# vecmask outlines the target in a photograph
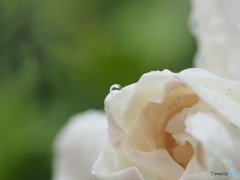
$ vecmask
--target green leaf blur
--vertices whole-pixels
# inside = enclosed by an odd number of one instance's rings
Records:
[[[0,0],[0,135],[1,144],[0,153],[0,180],[51,180],[52,143],[57,133],[71,115],[81,112],[90,108],[103,109],[104,98],[108,94],[110,86],[117,83],[123,86],[136,82],[142,74],[150,71],[167,69],[176,72],[192,66],[192,61],[195,50],[195,42],[188,29],[188,19],[190,8],[189,1],[163,0],[58,0]]]

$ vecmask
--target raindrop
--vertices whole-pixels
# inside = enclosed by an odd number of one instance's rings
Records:
[[[116,91],[118,91],[122,89],[121,85],[117,84],[115,84],[110,87],[110,92],[118,90]]]

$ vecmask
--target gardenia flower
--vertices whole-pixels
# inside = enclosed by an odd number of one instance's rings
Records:
[[[204,70],[198,69],[188,69],[178,73],[173,73],[167,70],[151,72],[143,75],[137,83],[125,87],[121,90],[114,90],[110,92],[105,101],[105,105],[108,122],[108,138],[102,146],[100,154],[97,160],[93,166],[93,174],[100,180],[201,180],[208,179],[212,172],[239,172],[240,166],[240,103],[240,83],[238,82],[218,77]],[[228,180],[237,178],[228,176]]]
[[[195,66],[201,68],[205,69],[219,76],[235,80],[240,80],[240,14],[240,0],[192,0],[191,27],[192,31],[195,36],[197,40],[198,51],[195,60]]]
[[[206,71],[198,69],[187,69],[177,74],[166,70],[162,72],[157,71],[144,74],[137,83],[127,86],[120,90],[112,90],[105,101],[108,122],[108,139],[103,138],[107,127],[104,112],[90,111],[74,116],[57,137],[55,144],[55,156],[53,180],[92,180],[96,178],[100,180],[200,180],[209,179],[212,172],[239,172],[240,166],[240,119],[240,86],[239,82],[225,79],[220,77],[236,80],[240,80],[240,31],[239,18],[240,0],[192,0],[191,26],[193,32],[197,39],[198,50],[195,60],[195,66],[205,69],[218,75],[218,77]],[[227,176],[227,180],[236,180],[236,176]]]

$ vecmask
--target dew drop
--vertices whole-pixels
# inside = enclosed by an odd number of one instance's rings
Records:
[[[118,91],[122,89],[122,86],[118,84],[115,84],[110,87],[110,92],[118,90],[116,91]]]

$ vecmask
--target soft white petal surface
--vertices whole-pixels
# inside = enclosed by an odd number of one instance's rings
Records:
[[[106,140],[107,125],[107,121],[104,112],[90,110],[84,113],[81,113],[72,117],[60,132],[58,135],[54,145],[55,155],[53,170],[53,180],[95,180],[95,178],[92,174],[92,166],[96,160],[100,151],[100,147],[105,137]]]
[[[167,70],[165,70],[161,72],[159,71],[154,71],[144,74],[136,84],[132,98],[128,105],[129,107],[125,113],[124,120],[124,128],[127,130],[131,131],[131,128],[138,122],[139,114],[138,114],[148,103],[148,99],[160,93],[166,81],[169,77],[173,76],[174,73],[171,72]]]
[[[191,28],[193,32],[197,39],[198,50],[197,54],[195,58],[195,63],[196,67],[202,68],[207,70],[221,77],[223,77],[236,80],[240,80],[240,17],[240,0],[191,0],[192,4],[192,10],[190,22],[191,22]]]
[[[240,83],[236,81],[228,80],[229,79],[220,78],[204,70],[194,68],[192,69],[188,69],[181,72],[175,77],[184,83],[196,93],[199,97],[201,99],[205,102],[220,114],[228,121],[234,125],[240,128],[240,120],[239,122],[240,113],[239,108],[240,110]]]
[[[188,114],[186,121],[186,131],[189,133],[200,142],[204,150],[205,160],[209,176],[211,171],[220,172],[238,172],[240,168],[240,163],[239,165],[240,159],[239,150],[235,146],[231,136],[232,132],[232,128],[223,121],[221,116],[213,112],[211,108],[207,106],[204,102],[200,102],[191,108]],[[226,179],[233,179],[236,177],[229,177]]]
[[[123,125],[124,113],[126,110],[134,92],[135,84],[133,84],[126,87],[125,87],[121,90],[120,91],[116,90],[109,93],[105,100],[105,109],[108,113],[107,112],[108,126],[108,134],[109,140],[113,146],[117,148],[121,145],[122,140],[126,135],[126,131],[122,129]]]
[[[128,153],[126,153],[129,160],[140,166],[159,177],[163,179],[170,180],[175,180],[179,178],[183,174],[184,170],[181,166],[174,161],[169,154],[165,149],[159,149],[154,151],[148,152],[143,152],[135,149],[131,149]]]
[[[101,152],[98,158],[98,159],[93,166],[93,172],[97,178],[97,179],[102,180],[144,180],[142,176],[139,172],[138,168],[133,166],[133,167],[126,168],[122,170],[119,170],[116,165],[116,161],[117,153],[116,151],[110,144],[106,143],[102,146]]]

